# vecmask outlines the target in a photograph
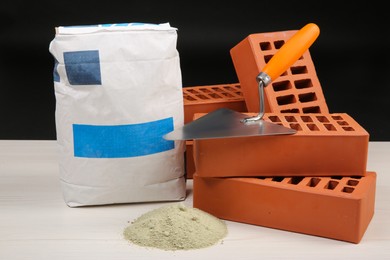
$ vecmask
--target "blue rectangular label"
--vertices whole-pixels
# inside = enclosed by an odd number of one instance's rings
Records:
[[[174,149],[174,141],[164,140],[163,135],[173,131],[173,117],[145,123],[124,125],[95,125],[73,124],[74,152],[74,157],[99,158],[122,158],[142,156],[153,154],[169,150]]]

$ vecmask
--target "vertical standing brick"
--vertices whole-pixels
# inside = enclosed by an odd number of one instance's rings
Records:
[[[290,113],[280,114],[266,113],[263,120],[295,129],[297,133],[292,135],[260,136],[233,138],[203,139],[194,140],[194,157],[197,175],[204,177],[265,176],[323,176],[336,175],[343,176],[364,175],[366,170],[369,135],[361,126],[348,115],[344,113],[332,114],[296,114]],[[195,118],[199,117],[205,114],[196,114]],[[255,115],[250,113],[246,114]]]
[[[193,206],[222,219],[313,235],[356,243],[360,242],[374,214],[376,181],[376,172],[367,172],[365,176],[343,177],[281,177],[259,178],[203,178],[195,174],[193,188]]]
[[[277,113],[329,113],[323,92],[314,67],[309,50],[307,50],[298,61],[297,61],[284,73],[278,78],[273,80],[271,84],[264,88],[265,94],[265,111]],[[249,112],[259,112],[259,105],[258,84],[255,77],[260,73],[266,64],[288,39],[292,37],[297,30],[287,31],[252,34],[240,42],[230,50],[231,57],[242,89],[247,107]]]
[[[184,123],[188,123],[192,121],[195,113],[206,113],[211,112],[219,108],[228,108],[238,112],[247,112],[246,106],[239,82],[232,84],[224,84],[201,86],[187,87],[183,88],[184,110]],[[193,159],[193,141],[186,141],[186,170],[187,178],[192,179],[193,174],[195,171],[195,167]]]

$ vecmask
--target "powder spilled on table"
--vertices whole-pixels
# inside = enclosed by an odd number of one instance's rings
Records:
[[[227,235],[227,227],[225,222],[199,209],[188,207],[180,203],[159,208],[144,214],[132,222],[124,231],[124,237],[133,243],[145,247],[152,247],[167,250],[185,250],[205,248],[215,244]]]

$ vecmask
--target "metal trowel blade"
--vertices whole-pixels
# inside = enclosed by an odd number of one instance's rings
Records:
[[[227,138],[257,136],[282,135],[296,133],[296,130],[262,120],[245,123],[240,121],[248,117],[241,113],[225,108],[222,108],[207,114],[163,136],[167,140],[181,140],[204,139]]]

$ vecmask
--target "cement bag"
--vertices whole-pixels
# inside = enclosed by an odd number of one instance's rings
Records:
[[[56,127],[60,158],[60,178],[65,202],[71,207],[94,205],[139,202],[184,200],[186,192],[184,173],[184,157],[185,143],[181,141],[170,141],[163,139],[163,135],[184,124],[184,118],[181,75],[177,42],[177,30],[168,24],[135,24],[111,24],[92,26],[56,27],[56,34],[49,47],[49,51],[55,57],[54,82],[56,105]]]

